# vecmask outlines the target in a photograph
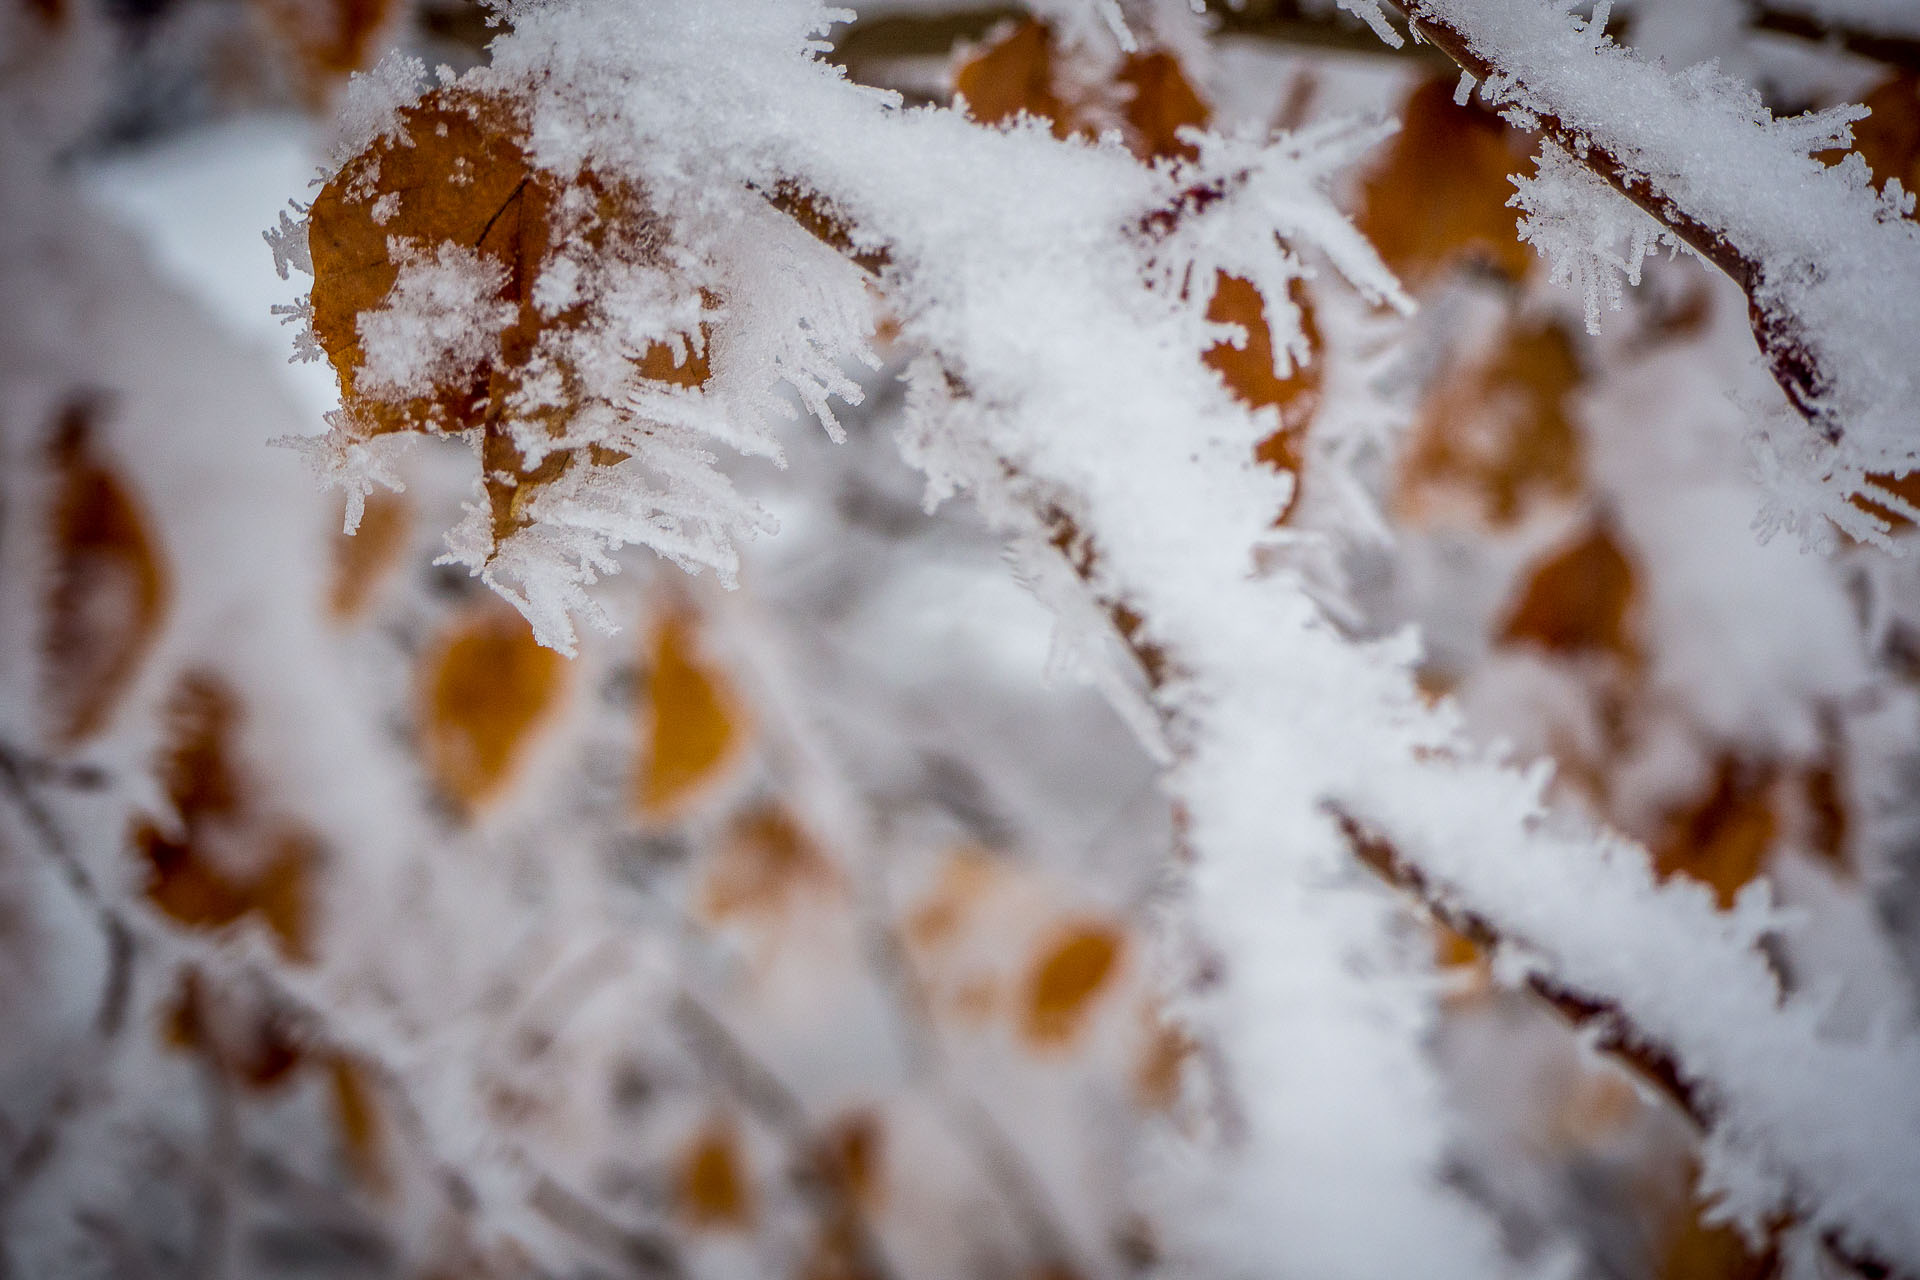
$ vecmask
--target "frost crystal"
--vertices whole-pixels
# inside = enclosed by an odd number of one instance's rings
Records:
[[[1536,174],[1516,177],[1517,193],[1508,203],[1522,211],[1518,234],[1548,261],[1553,285],[1572,285],[1582,294],[1587,332],[1598,335],[1602,308],[1618,311],[1622,304],[1621,282],[1638,286],[1645,257],[1663,246],[1673,253],[1684,247],[1677,238],[1586,166],[1551,141],[1544,141],[1535,160]]]

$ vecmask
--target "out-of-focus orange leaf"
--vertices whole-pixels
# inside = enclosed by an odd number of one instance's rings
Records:
[[[797,1274],[799,1280],[886,1280],[887,1273],[869,1259],[856,1220],[852,1214],[843,1210],[829,1214],[816,1233],[813,1243]]]
[[[378,491],[366,495],[361,521],[354,535],[336,535],[327,607],[334,618],[348,622],[358,617],[376,595],[377,590],[398,562],[411,526],[411,509],[404,496]]]
[[[322,189],[309,214],[308,241],[315,273],[311,299],[313,333],[341,382],[342,404],[353,430],[368,436],[400,431],[446,434],[482,428],[482,481],[489,498],[496,545],[530,522],[525,507],[534,494],[578,465],[612,465],[625,455],[597,446],[543,450],[537,459],[521,450],[514,428],[564,435],[577,406],[579,379],[562,346],[542,340],[594,323],[592,299],[557,310],[535,304],[536,286],[558,249],[585,250],[598,260],[657,261],[662,228],[640,191],[585,170],[567,179],[532,165],[526,152],[523,108],[511,97],[443,87],[399,113],[398,128],[343,165]],[[405,263],[439,261],[447,255],[470,271],[490,267],[499,273],[497,330],[463,329],[461,343],[414,382],[391,382],[370,376],[362,323],[388,304]],[[709,376],[702,343],[654,342],[634,360],[636,376],[684,387],[698,386]],[[515,411],[510,407],[528,377],[563,389],[558,403],[542,392],[539,409]]]
[[[1888,179],[1898,179],[1904,189],[1910,192],[1920,189],[1920,75],[1900,71],[1873,89],[1862,102],[1872,114],[1853,125],[1854,145],[1882,186]]]
[[[1022,112],[1051,121],[1055,135],[1065,138],[1076,126],[1070,109],[1055,93],[1054,56],[1049,27],[1035,19],[1026,19],[984,47],[959,66],[954,75],[954,94],[965,99],[971,118],[987,124],[1003,124]]]
[[[1799,776],[1802,821],[1801,834],[1804,847],[1842,870],[1848,866],[1852,819],[1846,802],[1841,763],[1834,755],[1802,771]]]
[[[1621,1133],[1642,1114],[1647,1104],[1633,1083],[1620,1071],[1610,1066],[1599,1066],[1594,1068],[1576,1067],[1568,1089],[1554,1117],[1554,1138],[1574,1149],[1590,1149]]]
[[[731,1121],[719,1117],[696,1133],[680,1158],[677,1188],[680,1211],[692,1226],[707,1229],[746,1229],[752,1225],[755,1209],[751,1187],[747,1181],[738,1133]]]
[[[291,51],[311,93],[318,94],[324,87],[370,65],[379,52],[378,39],[393,30],[404,8],[403,0],[253,0],[274,35]]]
[[[1304,437],[1321,400],[1321,376],[1318,364],[1297,364],[1284,379],[1274,372],[1274,350],[1264,300],[1250,281],[1219,272],[1207,315],[1209,321],[1241,325],[1248,333],[1243,346],[1218,343],[1205,354],[1205,362],[1220,374],[1234,394],[1251,408],[1275,407],[1280,417],[1280,428],[1262,442],[1256,453],[1260,461],[1293,473],[1297,483],[1288,510],[1299,500],[1299,482],[1304,479]],[[1292,301],[1301,309],[1304,330],[1310,347],[1318,347],[1320,338],[1304,288],[1296,279]]]
[[[837,1191],[870,1210],[880,1204],[884,1187],[884,1133],[878,1116],[871,1110],[861,1109],[843,1115],[828,1127],[821,1141],[822,1159],[826,1174]]]
[[[491,597],[477,603],[452,623],[424,658],[420,686],[420,732],[424,759],[436,783],[470,815],[504,796],[561,701],[568,671],[560,655],[538,644],[526,619]]]
[[[361,1182],[378,1194],[384,1194],[392,1188],[385,1153],[385,1125],[376,1088],[365,1066],[346,1055],[334,1054],[326,1063],[328,1084],[347,1162]]]
[[[212,675],[199,671],[185,676],[168,704],[171,737],[158,765],[159,779],[175,811],[181,831],[175,835],[147,818],[135,822],[131,839],[147,865],[147,896],[159,910],[180,924],[196,928],[222,928],[252,913],[267,927],[284,955],[297,962],[312,959],[311,881],[322,855],[318,839],[300,823],[266,811],[250,793],[233,755],[240,705],[230,689]]]
[[[1448,982],[1444,990],[1446,998],[1455,1005],[1469,1005],[1483,1001],[1494,989],[1491,960],[1483,949],[1462,933],[1443,924],[1435,924],[1435,964],[1447,974]]]
[[[672,820],[707,792],[737,757],[747,738],[744,709],[719,672],[700,658],[693,617],[677,610],[666,615],[655,632],[645,685],[643,738],[634,791],[640,813],[652,821]]]
[[[1853,125],[1854,147],[1883,186],[1889,179],[1897,179],[1908,193],[1920,189],[1920,75],[1902,70],[1872,90],[1862,102],[1872,114]],[[1908,503],[1920,507],[1920,470],[1906,473],[1871,473],[1866,479]],[[1912,520],[1875,502],[1871,495],[1861,494],[1851,499],[1856,506],[1888,521],[1896,530],[1911,527]]]
[[[1635,663],[1639,653],[1631,631],[1636,589],[1634,567],[1604,524],[1596,524],[1585,536],[1544,558],[1530,574],[1518,603],[1501,629],[1500,640],[1509,644],[1532,644],[1561,655],[1610,653]]]
[[[1144,1110],[1155,1112],[1170,1112],[1179,1099],[1181,1083],[1188,1064],[1200,1047],[1185,1029],[1156,1010],[1148,1014],[1143,1050],[1134,1074],[1134,1094],[1137,1104]]]
[[[1002,877],[1002,868],[995,856],[979,848],[967,847],[953,852],[946,861],[934,889],[909,917],[906,928],[907,940],[919,950],[932,951],[954,942],[964,929],[970,915]]]
[[[1024,988],[1022,1030],[1029,1043],[1042,1048],[1059,1047],[1074,1041],[1088,1020],[1099,998],[1117,972],[1124,952],[1125,938],[1115,926],[1102,921],[1083,921],[1070,925],[1049,940],[1032,964]]]
[[[1177,136],[1181,127],[1206,128],[1212,115],[1173,54],[1162,49],[1127,54],[1115,78],[1131,91],[1124,109],[1130,147],[1143,158],[1169,157],[1194,158],[1197,150]]]
[[[1711,886],[1722,908],[1730,907],[1738,891],[1762,872],[1778,829],[1773,796],[1779,771],[1770,765],[1749,763],[1729,754],[1717,760],[1710,783],[1702,795],[1666,814],[1661,835],[1651,846],[1656,870],[1663,876],[1681,874]]]
[[[1531,251],[1517,240],[1515,212],[1505,203],[1515,192],[1508,175],[1520,169],[1525,152],[1516,132],[1491,114],[1453,102],[1454,79],[1438,78],[1424,82],[1412,92],[1403,113],[1403,127],[1365,183],[1357,225],[1397,275],[1411,287],[1421,286],[1462,261],[1476,260],[1518,280],[1530,266]]]
[[[1869,473],[1865,479],[1901,500],[1916,507],[1920,507],[1920,470],[1903,474],[1889,473]],[[1906,516],[1878,501],[1870,493],[1856,493],[1851,499],[1854,506],[1884,520],[1895,530],[1903,530],[1912,526],[1912,521]]]
[[[1141,50],[1124,56],[1107,82],[1061,68],[1062,53],[1046,23],[1031,18],[1009,27],[963,62],[954,73],[954,94],[965,99],[972,118],[986,124],[1002,124],[1023,113],[1049,121],[1056,137],[1079,135],[1091,137],[1108,128],[1117,128],[1134,154],[1144,160],[1166,157],[1193,158],[1195,150],[1176,135],[1182,127],[1206,127],[1212,114],[1171,51]]]
[[[1496,529],[1514,524],[1536,503],[1576,495],[1582,484],[1581,442],[1566,410],[1567,397],[1580,383],[1581,371],[1567,330],[1551,324],[1538,327],[1515,327],[1503,333],[1489,356],[1456,369],[1428,394],[1400,469],[1395,502],[1402,516],[1417,521],[1460,508]]]
[[[703,909],[708,919],[723,921],[744,916],[769,917],[782,915],[792,907],[797,897],[808,890],[830,888],[839,881],[834,867],[785,809],[765,805],[738,817],[721,843],[703,886]]]
[[[1777,1252],[1770,1248],[1756,1254],[1735,1228],[1726,1224],[1707,1224],[1700,1206],[1691,1203],[1673,1219],[1666,1232],[1655,1280],[1773,1280],[1779,1273]]]
[[[52,581],[42,638],[44,665],[43,699],[50,739],[63,747],[76,743],[102,730],[156,638],[168,594],[166,575],[145,521],[124,482],[91,450],[90,406],[76,401],[64,410],[53,443],[55,494],[52,509]]]

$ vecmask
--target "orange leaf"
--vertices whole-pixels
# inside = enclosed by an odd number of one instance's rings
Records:
[[[50,738],[61,746],[73,745],[103,729],[157,635],[168,592],[166,577],[145,521],[124,483],[91,449],[90,407],[78,400],[65,409],[52,447],[56,489],[52,513],[52,588],[42,635],[44,698]]]
[[[386,1165],[384,1149],[384,1123],[377,1090],[366,1067],[349,1057],[337,1053],[327,1060],[327,1078],[348,1164],[361,1181],[376,1192],[383,1194],[391,1189],[391,1177]]]
[[[1254,410],[1274,406],[1280,417],[1280,428],[1262,442],[1255,454],[1261,462],[1293,473],[1297,482],[1289,509],[1298,501],[1304,470],[1304,436],[1321,400],[1321,376],[1318,364],[1297,364],[1284,379],[1274,373],[1274,349],[1264,300],[1250,281],[1219,272],[1207,314],[1209,321],[1242,325],[1248,338],[1240,348],[1223,342],[1209,349],[1203,360],[1221,375],[1236,396]],[[1317,348],[1321,340],[1303,286],[1296,279],[1292,300],[1300,309],[1308,346]]]
[[[1728,753],[1716,762],[1713,777],[1701,797],[1666,814],[1661,837],[1651,844],[1656,869],[1663,877],[1680,873],[1711,886],[1722,908],[1730,907],[1739,890],[1759,875],[1773,846],[1777,828],[1772,794],[1778,771],[1771,766],[1747,763]]]
[[[776,916],[788,909],[803,890],[837,884],[835,868],[787,812],[770,804],[736,818],[705,880],[703,908],[709,920],[721,921],[745,915]]]
[[[1853,127],[1854,147],[1883,186],[1888,179],[1898,179],[1906,191],[1920,190],[1920,75],[1900,71],[1873,89],[1862,102],[1872,113]]]
[[[253,0],[277,38],[294,54],[299,69],[307,80],[310,94],[316,95],[331,81],[343,80],[350,73],[369,66],[378,53],[377,41],[382,34],[392,32],[403,9],[400,0]]]
[[[410,508],[404,496],[377,490],[366,495],[361,522],[353,535],[338,534],[332,546],[334,551],[328,601],[329,612],[336,619],[348,622],[359,616],[375,596],[380,585],[396,565],[407,541],[411,520]]]
[[[1028,1040],[1037,1047],[1059,1047],[1071,1042],[1081,1032],[1099,996],[1117,972],[1124,948],[1124,939],[1116,928],[1101,922],[1088,921],[1071,925],[1054,938],[1033,964],[1025,985],[1023,1030]]]
[[[424,660],[420,689],[422,747],[427,765],[437,784],[471,816],[502,797],[559,704],[565,687],[567,666],[558,654],[538,644],[528,623],[518,613],[490,598],[479,602],[450,626]]]
[[[743,747],[746,735],[743,716],[738,701],[717,671],[699,659],[693,619],[684,613],[669,613],[657,630],[645,688],[647,721],[634,789],[639,811],[649,819],[666,820],[676,817],[710,788]]]
[[[603,323],[596,295],[557,311],[535,305],[536,286],[560,250],[586,250],[599,262],[659,262],[663,229],[640,191],[586,169],[568,178],[533,166],[527,154],[522,106],[511,97],[443,87],[398,114],[398,129],[348,161],[324,186],[309,214],[308,240],[315,275],[311,296],[313,332],[339,378],[349,430],[367,436],[403,431],[448,434],[481,428],[482,481],[488,495],[496,545],[529,523],[525,505],[533,494],[577,466],[612,465],[625,456],[602,447],[564,447],[523,454],[519,440],[529,427],[555,437],[565,434],[584,392],[565,345],[543,340]],[[389,305],[406,263],[448,258],[476,269],[492,268],[499,275],[495,328],[464,326],[460,340],[424,369],[425,385],[370,377],[363,323]],[[654,341],[634,359],[634,376],[681,386],[697,386],[709,376],[701,342]],[[515,397],[533,379],[538,409],[514,409]],[[690,359],[675,359],[675,346],[691,347]]]
[[[1920,507],[1920,471],[1904,473],[1869,473],[1865,479],[1909,504]],[[1913,522],[1906,516],[1877,501],[1871,493],[1855,493],[1850,500],[1858,508],[1884,520],[1896,531],[1911,527]]]
[[[954,76],[954,94],[965,98],[971,118],[990,125],[1007,122],[1023,112],[1052,121],[1055,136],[1064,138],[1072,132],[1074,124],[1069,108],[1054,92],[1054,58],[1049,27],[1035,19],[1025,19],[960,65]]]
[[[862,1109],[843,1115],[827,1129],[821,1140],[822,1161],[827,1177],[837,1191],[870,1209],[879,1205],[882,1189],[884,1137],[879,1118],[873,1111]]]
[[[1518,603],[1501,631],[1502,643],[1530,643],[1564,655],[1609,652],[1633,662],[1638,654],[1629,630],[1636,589],[1632,564],[1604,525],[1595,527],[1587,536],[1550,555],[1535,568]]]
[[[1148,1019],[1148,1032],[1143,1052],[1134,1075],[1134,1095],[1141,1109],[1154,1112],[1170,1112],[1179,1097],[1181,1083],[1189,1062],[1200,1047],[1183,1027],[1155,1012]]]
[[[1023,113],[1050,121],[1055,137],[1094,136],[1106,128],[1118,127],[1135,155],[1144,160],[1166,157],[1193,158],[1195,150],[1176,135],[1181,127],[1206,127],[1212,115],[1173,54],[1164,50],[1143,50],[1126,55],[1113,71],[1110,84],[1084,74],[1063,73],[1051,27],[1031,17],[1007,28],[956,68],[954,94],[965,99],[970,117],[985,124],[1002,124]]]
[[[1003,879],[1001,863],[992,854],[980,849],[968,847],[950,853],[931,895],[913,912],[906,925],[907,940],[917,949],[931,951],[953,943],[960,936],[970,917],[989,894]]]
[[[280,1016],[212,986],[197,970],[182,970],[177,986],[163,1010],[161,1029],[163,1042],[177,1049],[202,1054],[235,1082],[256,1089],[268,1089],[284,1081],[303,1061],[301,1048]]]
[[[1365,183],[1358,226],[1388,264],[1410,286],[1422,285],[1460,262],[1475,260],[1516,279],[1526,274],[1532,252],[1517,240],[1515,211],[1506,205],[1514,190],[1508,175],[1519,168],[1524,154],[1515,132],[1489,113],[1453,103],[1453,78],[1429,79],[1413,91],[1404,109],[1402,129]]]
[[[742,1168],[743,1160],[737,1132],[731,1122],[717,1118],[696,1134],[679,1161],[678,1200],[682,1213],[693,1226],[710,1229],[745,1229],[751,1225],[754,1214],[753,1196]]]
[[[1755,1254],[1735,1228],[1725,1224],[1707,1224],[1699,1205],[1691,1202],[1667,1230],[1656,1280],[1770,1280],[1779,1274],[1777,1255],[1772,1247]]]
[[[1493,529],[1516,524],[1536,503],[1577,495],[1582,483],[1581,443],[1566,410],[1567,397],[1580,384],[1581,374],[1570,335],[1558,325],[1509,328],[1488,357],[1469,363],[1442,380],[1425,401],[1400,469],[1396,504],[1404,518],[1421,519],[1461,506]]]
[[[1196,158],[1196,149],[1176,135],[1182,127],[1206,128],[1212,113],[1187,78],[1176,56],[1162,50],[1131,53],[1122,61],[1116,79],[1131,90],[1124,112],[1131,149],[1145,160],[1158,157]]]
[[[250,795],[232,752],[240,714],[237,699],[219,679],[203,672],[189,672],[168,703],[171,737],[159,763],[159,779],[178,817],[181,834],[168,834],[151,820],[136,821],[131,839],[147,865],[146,895],[159,910],[180,924],[196,928],[225,928],[252,912],[268,927],[285,957],[298,962],[312,959],[310,881],[322,855],[319,839],[295,821],[262,812]]]

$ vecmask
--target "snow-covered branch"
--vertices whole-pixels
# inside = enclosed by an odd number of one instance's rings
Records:
[[[1807,486],[1792,517],[1823,515],[1854,536],[1883,538],[1885,530],[1848,502],[1873,475],[1903,475],[1917,466],[1914,407],[1920,393],[1920,364],[1912,336],[1920,287],[1920,225],[1908,218],[1913,198],[1895,182],[1876,192],[1857,157],[1829,166],[1819,153],[1846,145],[1858,110],[1844,109],[1776,120],[1752,90],[1703,65],[1676,74],[1615,45],[1602,34],[1604,18],[1580,22],[1560,6],[1525,0],[1415,0],[1406,7],[1416,34],[1448,53],[1477,82],[1485,100],[1579,159],[1681,241],[1739,283],[1749,298],[1753,331],[1773,377],[1813,430],[1809,439],[1775,444],[1785,468]]]

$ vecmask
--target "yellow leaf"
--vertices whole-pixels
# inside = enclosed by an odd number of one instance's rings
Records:
[[[745,1176],[737,1131],[731,1122],[720,1117],[698,1132],[680,1157],[678,1182],[678,1200],[683,1216],[695,1227],[710,1229],[745,1229],[751,1225],[754,1214],[753,1196]]]
[[[1070,925],[1049,941],[1032,966],[1025,985],[1023,1031],[1029,1042],[1037,1047],[1059,1047],[1068,1044],[1080,1034],[1103,990],[1117,973],[1125,942],[1118,929],[1101,921],[1085,921]]]
[[[562,699],[567,669],[561,656],[537,643],[528,623],[517,613],[491,598],[478,602],[443,634],[423,662],[420,690],[422,748],[428,769],[443,791],[472,816],[503,796]]]
[[[635,797],[640,813],[651,820],[672,820],[705,794],[741,751],[746,737],[743,711],[718,671],[701,660],[696,644],[693,617],[677,611],[664,617],[653,638],[653,651],[645,685],[643,748],[635,782]]]

